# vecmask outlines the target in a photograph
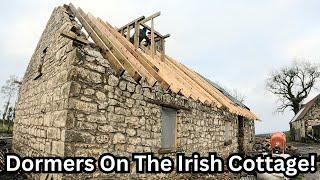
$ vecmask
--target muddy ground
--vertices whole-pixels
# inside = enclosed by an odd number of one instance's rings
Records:
[[[0,133],[0,167],[1,171],[3,170],[4,166],[4,154],[7,152],[12,152],[12,148],[11,150],[12,144],[12,134],[4,133]],[[0,179],[7,180],[16,180],[27,179],[26,176],[20,173],[12,173],[0,172]]]
[[[316,154],[320,155],[320,143],[309,143],[293,142],[288,142],[287,145],[290,145],[297,148],[299,153],[302,155],[307,155],[309,153],[318,153]]]
[[[320,161],[319,163],[320,157],[320,143],[310,142],[307,143],[287,141],[286,147],[286,152],[284,152],[291,155],[304,156],[308,156],[309,153],[317,153],[318,155],[318,171],[315,173],[300,174],[297,178],[292,178],[295,179],[299,179],[316,180],[320,180]],[[258,154],[264,152],[269,152],[270,150],[270,145],[269,143],[270,139],[270,135],[263,135],[261,136],[256,136],[256,143],[254,147],[255,149],[253,153],[254,154]]]
[[[308,143],[292,142],[288,142],[287,144],[297,148],[297,152],[302,156],[307,156],[309,152],[310,153],[317,153],[319,158],[320,154],[320,143]],[[320,180],[320,162],[318,162],[318,171],[315,173],[302,174],[295,179],[299,179],[314,180]]]

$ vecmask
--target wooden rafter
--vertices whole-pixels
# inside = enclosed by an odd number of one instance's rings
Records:
[[[144,57],[139,51],[135,50],[134,46],[129,42],[127,41],[125,41],[124,37],[115,30],[111,25],[106,22],[103,22],[99,17],[98,19],[99,23],[107,29],[114,35],[117,40],[121,42],[134,57],[149,71],[152,76],[156,78],[158,82],[164,89],[168,89],[169,88],[169,84],[160,76],[159,75],[155,69],[159,70],[158,69],[157,67],[156,67],[145,58]]]
[[[196,100],[199,100],[204,103],[205,102],[211,104],[212,102],[209,97],[207,93],[201,93],[197,87],[192,86],[189,81],[180,75],[176,70],[169,66],[165,63],[144,53],[144,56],[148,58],[149,61],[158,66],[159,70],[158,72],[160,76],[162,76],[169,83],[173,85],[169,87],[174,91],[175,91],[180,88],[180,92],[187,97],[191,97]],[[177,89],[174,88],[178,87],[177,88]]]
[[[128,62],[118,48],[116,48],[110,40],[104,36],[103,37],[103,32],[94,24],[80,8],[78,8],[78,11],[85,20],[98,35],[102,40],[107,47],[108,47],[110,52],[114,54],[114,55],[122,65],[129,74],[137,81],[138,81],[141,79],[141,75],[130,62]]]
[[[115,52],[115,54],[119,56],[118,60],[119,59],[123,60],[124,66],[127,66],[128,69],[133,72],[144,76],[147,80],[150,85],[153,86],[157,81],[146,69],[132,54],[128,52],[128,50],[124,47],[122,43],[121,43],[113,36],[111,32],[104,28],[97,20],[94,16],[89,13],[87,16],[88,18],[89,23],[95,28],[99,29],[100,33],[101,31],[101,37],[102,35],[104,40],[105,39]]]
[[[215,99],[214,96],[213,96],[200,86],[198,82],[197,82],[188,75],[188,74],[175,64],[173,63],[169,60],[165,60],[163,63],[167,65],[169,67],[174,70],[174,72],[178,74],[183,79],[187,82],[195,89],[196,89],[197,93],[200,94],[205,95],[209,100],[206,101],[210,102],[214,103],[216,106],[220,107],[222,106],[220,102]],[[158,54],[156,58],[161,59],[161,55],[162,57],[161,53],[159,56]]]
[[[154,29],[153,19],[161,14],[157,13],[146,18],[143,16],[118,29],[116,29],[106,22],[96,18],[90,14],[86,14],[79,8],[77,11],[71,3],[69,7],[97,45],[101,47],[103,57],[107,59],[118,75],[121,74],[125,69],[137,82],[141,77],[145,77],[149,84],[153,85],[157,82],[165,89],[169,89],[176,93],[180,93],[185,96],[200,101],[205,104],[220,107],[218,108],[225,107],[232,113],[246,117],[250,119],[258,119],[255,115],[247,109],[237,105],[197,73],[188,68],[175,60],[165,55],[165,38],[171,36],[169,35],[163,36]],[[129,42],[123,35],[127,32],[127,38],[130,38],[130,28],[135,28],[135,32],[140,32],[140,25],[151,31],[151,49],[145,49],[145,52],[151,51],[150,55],[149,55]],[[160,49],[158,53],[155,49],[155,42],[160,40]],[[135,43],[139,41],[139,37],[138,33],[135,33]],[[151,21],[151,27],[147,26],[144,22]],[[71,37],[74,39],[77,37]]]

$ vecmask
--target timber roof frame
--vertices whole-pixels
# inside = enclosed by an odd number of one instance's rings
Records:
[[[159,32],[155,31],[153,22],[154,18],[160,15],[160,12],[154,14],[146,18],[142,16],[134,20],[118,29],[113,27],[107,22],[95,17],[89,13],[86,14],[81,8],[76,8],[70,3],[67,7],[70,12],[77,18],[92,39],[102,50],[102,56],[109,61],[117,76],[120,76],[125,70],[135,81],[139,82],[141,78],[145,78],[147,83],[151,86],[154,86],[157,82],[164,90],[170,90],[175,93],[179,93],[189,98],[199,101],[208,106],[215,106],[219,108],[226,108],[230,113],[245,117],[251,120],[258,120],[257,116],[248,109],[248,108],[237,103],[220,89],[203,77],[194,71],[188,68],[174,59],[166,55],[164,51],[164,39],[171,35],[162,36]],[[151,31],[151,50],[147,48],[143,48],[135,41],[140,39],[135,36],[133,45],[128,38],[124,37],[124,29],[134,27],[136,32],[140,29],[137,25],[145,27]],[[159,37],[161,47],[159,51],[155,50],[156,41]],[[151,20],[151,28],[144,23]]]

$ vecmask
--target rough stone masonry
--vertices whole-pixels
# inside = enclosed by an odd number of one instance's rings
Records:
[[[215,152],[224,157],[233,152],[239,152],[240,141],[245,152],[251,151],[254,140],[254,122],[245,119],[243,129],[244,138],[239,140],[239,118],[225,110],[207,106],[191,99],[162,89],[158,86],[152,87],[148,86],[143,79],[138,83],[125,73],[120,77],[115,77],[108,61],[101,56],[99,49],[92,44],[88,45],[82,45],[60,35],[62,31],[70,31],[71,27],[81,27],[64,7],[56,7],[53,12],[27,68],[20,91],[17,106],[13,140],[13,147],[15,152],[22,156],[89,156],[97,158],[103,153],[107,152],[130,157],[132,152],[154,152],[156,156],[171,155],[181,151],[187,154],[195,152],[206,155],[210,152]],[[177,108],[176,143],[176,149],[165,153],[161,152],[161,107],[173,107]],[[32,174],[33,178],[75,179],[84,178],[96,178],[121,176],[117,174],[108,175],[97,171],[93,174]],[[225,143],[225,123],[231,123],[231,134],[232,138],[230,143]],[[141,177],[148,176],[152,177],[159,176],[174,176],[174,174],[160,174],[138,175],[133,172],[122,176]],[[185,173],[185,177],[191,176]]]

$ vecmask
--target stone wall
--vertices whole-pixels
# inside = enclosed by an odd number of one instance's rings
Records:
[[[243,142],[244,147],[244,151],[245,153],[249,153],[253,151],[253,145],[255,142],[255,128],[254,121],[248,120],[246,120],[244,124],[244,144]]]
[[[312,130],[312,126],[319,125],[320,125],[320,97],[315,103],[315,104],[306,115],[304,118],[305,122],[306,133],[309,134],[313,134]]]
[[[142,81],[141,83],[137,83],[130,77],[125,74],[119,78],[114,76],[108,62],[93,48],[87,47],[83,49],[79,48],[77,57],[73,65],[71,76],[73,82],[71,86],[72,92],[70,96],[70,115],[67,120],[68,122],[65,133],[66,139],[65,150],[66,156],[90,156],[98,158],[103,153],[108,152],[118,155],[130,157],[133,152],[153,152],[159,156],[163,156],[159,151],[161,148],[161,106],[178,108],[177,123],[177,148],[175,152],[183,152],[187,154],[194,152],[198,152],[206,156],[208,152],[218,152],[219,155],[225,157],[231,153],[238,151],[238,124],[237,117],[223,110],[206,106],[200,103],[179,95],[167,91],[163,91],[159,86],[151,87]],[[245,150],[251,151],[254,138],[254,125],[253,121],[245,120]],[[232,144],[225,145],[224,133],[224,128],[226,121],[230,121],[232,126]],[[93,175],[86,175],[89,177],[101,177],[106,175],[98,172]]]
[[[291,138],[291,139],[296,141],[300,141],[304,139],[305,139],[305,122],[302,118],[301,120],[298,120],[290,123],[290,129],[291,133],[290,131],[292,137]]]
[[[231,114],[225,110],[209,107],[201,103],[172,92],[162,90],[159,86],[151,87],[146,84],[144,79],[137,83],[125,73],[120,77],[115,77],[107,60],[103,58],[97,49],[93,44],[84,47],[75,45],[72,41],[59,35],[63,30],[67,30],[77,22],[71,21],[63,6],[55,9],[50,19],[27,69],[20,92],[15,121],[13,145],[15,152],[23,156],[88,156],[97,157],[106,152],[130,157],[132,152],[153,152],[160,156],[161,140],[161,107],[173,107],[178,110],[177,119],[177,127],[176,150],[166,155],[172,155],[176,152],[184,152],[188,154],[198,152],[206,156],[208,152],[215,152],[224,157],[233,152],[238,152],[238,121],[237,116]],[[247,120],[245,124],[245,149],[249,150],[252,145],[252,135],[254,135],[254,123]],[[231,121],[232,133],[232,142],[226,146],[224,135],[226,121]],[[107,176],[97,172],[93,174],[65,175],[69,178]],[[39,65],[43,64],[41,69],[42,75],[35,79],[39,74]]]
[[[64,150],[65,130],[69,101],[68,103],[71,82],[68,78],[70,70],[70,64],[71,58],[74,58],[75,48],[71,40],[60,36],[61,31],[69,30],[72,24],[64,8],[60,7],[54,10],[49,20],[32,57],[25,73],[19,95],[18,102],[16,108],[16,116],[13,131],[13,148],[15,152],[22,156],[65,156]],[[41,70],[38,69],[41,65]]]
[[[66,116],[64,114],[66,114],[68,93],[67,88],[69,83],[67,79],[68,69],[66,60],[70,54],[64,52],[70,47],[71,41],[68,41],[59,36],[60,29],[66,21],[65,16],[62,11],[54,10],[52,15],[32,57],[24,77],[21,89],[20,89],[15,121],[13,145],[15,150],[23,155],[31,156],[32,155],[64,155],[64,152],[58,152],[52,148],[52,144],[63,146],[62,140],[64,139],[62,131],[65,125]],[[35,80],[34,79],[38,72],[38,66],[43,55],[44,55],[44,61],[42,69],[42,76]],[[48,47],[47,51],[45,54],[43,50]]]

